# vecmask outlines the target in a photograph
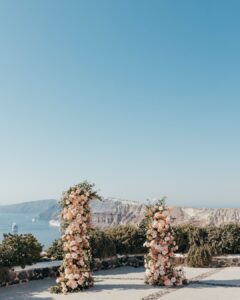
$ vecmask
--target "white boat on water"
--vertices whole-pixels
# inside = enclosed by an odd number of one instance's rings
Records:
[[[14,234],[18,234],[18,227],[17,223],[13,222],[15,223],[12,223],[12,233]]]
[[[60,227],[60,222],[57,220],[50,220],[49,223],[50,226],[55,227]]]

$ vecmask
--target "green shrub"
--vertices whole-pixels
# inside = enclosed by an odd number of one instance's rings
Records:
[[[100,258],[100,259],[113,256],[116,255],[116,248],[114,243],[110,236],[105,233],[105,231],[98,229],[92,229],[89,234],[90,238],[90,242],[92,253],[92,257],[95,258]],[[63,249],[63,243],[61,239],[54,241],[47,251],[47,256],[54,259],[59,259],[60,261],[63,257],[64,252]]]
[[[189,237],[190,247],[188,252],[187,263],[189,266],[194,267],[204,267],[209,266],[210,263],[212,258],[212,252],[208,239],[208,232],[206,228],[200,228],[194,227],[196,228],[192,228],[189,232]]]
[[[63,256],[63,243],[61,239],[61,238],[59,239],[54,241],[50,247],[48,248],[47,252],[47,256],[52,259],[57,260],[62,260]]]
[[[182,225],[174,227],[176,242],[178,246],[178,252],[183,253],[188,253],[190,264],[198,266],[207,263],[209,255],[232,254],[240,253],[240,226],[238,225],[231,224],[218,227],[210,226],[202,228],[196,227],[189,225]],[[116,255],[116,254],[132,254],[145,253],[147,249],[142,246],[146,239],[147,220],[145,218],[138,227],[131,225],[119,225],[105,229],[107,230],[95,229],[90,231],[90,242],[92,250],[92,254],[94,258],[104,258]],[[47,251],[49,257],[53,257],[57,259],[62,259],[63,252],[61,239],[53,242],[53,244]],[[196,262],[198,257],[200,262]],[[192,260],[191,256],[195,257]]]
[[[0,246],[0,265],[5,267],[20,266],[23,268],[27,265],[30,265],[40,260],[40,254],[42,250],[42,246],[32,234],[21,234],[19,235],[5,234],[2,242]]]
[[[220,227],[215,227],[211,226],[209,227],[208,228],[208,241],[210,248],[211,254],[214,255],[219,255],[223,254],[225,250],[224,249],[223,241],[222,237],[223,229]]]
[[[209,266],[210,263],[212,258],[211,251],[208,245],[202,245],[198,246],[195,244],[190,247],[187,258],[187,262],[188,266],[193,267],[205,267]]]
[[[222,244],[221,242],[222,252],[224,254],[239,254],[240,252],[240,225],[230,224],[229,225],[225,225],[221,227],[221,231]]]
[[[144,246],[143,245],[146,241],[147,226],[148,226],[149,219],[145,220],[144,220],[140,223],[138,228],[137,229],[138,233],[136,238],[137,240],[136,245],[137,243],[136,247],[138,247],[138,251],[135,253],[146,254],[147,252],[147,248]]]
[[[178,252],[183,253],[187,253],[189,249],[190,245],[189,240],[189,235],[191,230],[193,230],[193,227],[189,225],[181,225],[173,228],[175,233],[175,239],[176,243],[178,246]]]
[[[219,227],[215,227],[211,226],[207,228],[208,232],[208,242],[210,246],[212,254],[214,255],[229,254],[239,254],[240,252],[240,226],[235,224],[230,224],[226,225],[223,225]]]
[[[114,242],[111,238],[105,231],[99,229],[95,229],[91,231],[90,236],[90,243],[92,251],[92,254],[93,258],[105,258],[113,256],[117,255],[116,254],[116,248]]]
[[[3,282],[1,283],[6,282],[8,282],[10,278],[9,269],[9,268],[1,266],[0,267],[0,283]]]
[[[110,236],[114,243],[116,247],[116,250],[117,254],[134,254],[143,253],[146,251],[143,246],[143,242],[144,243],[146,238],[145,231],[142,229],[132,225],[119,225],[110,228],[106,230],[106,233]]]
[[[205,244],[208,243],[208,232],[206,228],[196,227],[192,227],[190,231],[189,232],[189,240],[190,248],[194,243],[196,246],[200,246]]]

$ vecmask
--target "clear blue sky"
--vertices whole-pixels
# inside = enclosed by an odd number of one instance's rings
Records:
[[[7,203],[59,197],[66,188],[84,179],[95,182],[103,196],[112,196],[141,201],[148,198],[168,196],[169,204],[199,206],[239,206],[240,194],[240,138],[240,34],[240,1],[171,1],[112,0],[60,1],[7,1],[0,1],[0,203]]]

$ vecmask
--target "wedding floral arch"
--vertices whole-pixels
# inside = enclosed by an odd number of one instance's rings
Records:
[[[166,207],[165,199],[163,199],[158,201],[155,205],[148,207],[146,216],[147,218],[147,240],[144,245],[148,248],[148,253],[145,257],[146,279],[146,283],[152,285],[163,285],[167,286],[182,285],[185,281],[184,275],[182,270],[175,268],[174,259],[174,253],[178,248],[175,241],[174,236],[174,232],[171,226],[170,209]]]
[[[94,184],[91,184],[85,181],[69,189],[68,191],[64,192],[60,203],[62,208],[61,218],[62,220],[62,229],[63,233],[62,237],[64,254],[63,262],[60,268],[60,274],[57,280],[57,286],[52,288],[52,292],[61,293],[65,293],[79,291],[93,286],[93,280],[90,266],[91,260],[91,251],[89,242],[90,216],[90,210],[89,201],[93,199],[100,199],[96,191],[94,191]]]
[[[62,236],[64,255],[62,264],[60,268],[56,286],[52,287],[51,291],[57,293],[66,293],[79,291],[93,286],[93,279],[90,265],[92,259],[89,241],[89,230],[91,226],[91,219],[89,201],[93,199],[101,199],[94,189],[94,185],[85,181],[72,187],[67,191],[63,193],[63,196],[60,202],[62,210],[61,214],[63,235]],[[147,228],[146,241],[144,245],[148,248],[148,253],[145,257],[146,279],[146,284],[171,286],[176,285],[182,285],[185,281],[184,275],[181,269],[175,268],[174,261],[174,251],[178,250],[174,237],[174,232],[170,224],[170,210],[166,207],[164,199],[159,201],[154,205],[147,208],[146,218],[147,222]]]

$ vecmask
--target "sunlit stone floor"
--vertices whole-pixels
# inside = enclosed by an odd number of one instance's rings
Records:
[[[144,284],[144,272],[143,268],[122,267],[116,269],[96,272],[94,275],[95,279],[95,286],[87,291],[66,295],[57,295],[49,293],[48,289],[55,284],[54,279],[46,278],[47,279],[12,286],[5,288],[0,288],[0,300],[78,300],[151,300],[158,299],[165,300],[178,300],[182,299],[187,300],[236,300],[240,299],[240,268],[236,267],[220,269],[211,269],[185,268],[186,277],[192,282],[188,286],[176,289],[172,288],[168,289],[163,287],[152,287]]]

